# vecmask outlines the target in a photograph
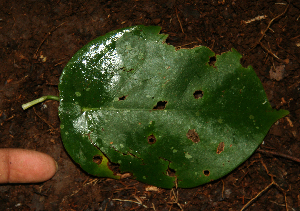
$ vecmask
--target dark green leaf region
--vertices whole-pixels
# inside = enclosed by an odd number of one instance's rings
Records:
[[[203,46],[187,49],[176,50],[174,46],[164,43],[168,35],[160,34],[159,26],[134,26],[111,32],[92,41],[77,52],[64,68],[59,84],[60,96],[59,114],[61,121],[61,135],[65,148],[75,162],[88,173],[101,177],[120,178],[123,173],[131,173],[133,179],[162,188],[171,188],[175,186],[189,188],[216,180],[232,171],[248,158],[262,142],[272,124],[280,118],[288,114],[288,111],[272,109],[260,81],[252,67],[243,68],[240,62],[241,56],[235,49],[217,56],[208,48]],[[216,59],[212,65],[212,58]]]

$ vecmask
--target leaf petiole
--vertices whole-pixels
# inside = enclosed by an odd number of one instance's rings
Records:
[[[47,96],[43,96],[30,102],[26,103],[22,105],[23,110],[25,110],[32,106],[47,100],[53,100],[60,101],[60,98],[58,96],[48,95]]]

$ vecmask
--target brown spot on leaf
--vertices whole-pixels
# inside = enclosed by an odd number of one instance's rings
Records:
[[[190,130],[192,129],[190,129],[186,135],[188,139],[189,139],[195,143],[197,143],[201,140],[200,139],[197,132],[196,133],[195,129]]]
[[[224,151],[225,144],[223,143],[225,142],[220,142],[217,149],[217,154],[219,154]]]
[[[120,69],[127,72],[130,72],[134,70],[133,68],[129,69],[129,70],[125,67],[121,67]]]

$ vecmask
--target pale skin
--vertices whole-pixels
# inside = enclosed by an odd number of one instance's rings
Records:
[[[46,154],[39,152],[31,150],[19,149],[5,148],[0,150],[0,183],[37,183],[42,182],[48,180],[53,177],[57,170],[57,164],[52,157]]]

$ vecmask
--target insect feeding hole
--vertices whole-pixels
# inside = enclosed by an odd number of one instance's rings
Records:
[[[213,67],[215,68],[216,66],[215,67],[216,60],[216,56],[212,56],[214,57],[210,57],[209,62],[208,64]]]
[[[161,101],[157,102],[157,103],[153,108],[153,110],[161,110],[165,109],[167,102],[168,101]]]
[[[100,155],[96,155],[94,156],[93,157],[93,162],[97,164],[98,165],[100,165],[102,162],[102,157]]]
[[[203,96],[203,91],[201,90],[196,90],[193,94],[194,98],[197,99],[204,97]]]
[[[205,176],[209,176],[210,172],[209,170],[204,170],[203,172]]]
[[[119,101],[125,100],[128,95],[125,96],[125,95],[121,97],[119,97]]]
[[[152,145],[153,144],[156,142],[156,139],[154,135],[153,134],[149,136],[148,135],[147,141],[148,139],[148,143]]]

